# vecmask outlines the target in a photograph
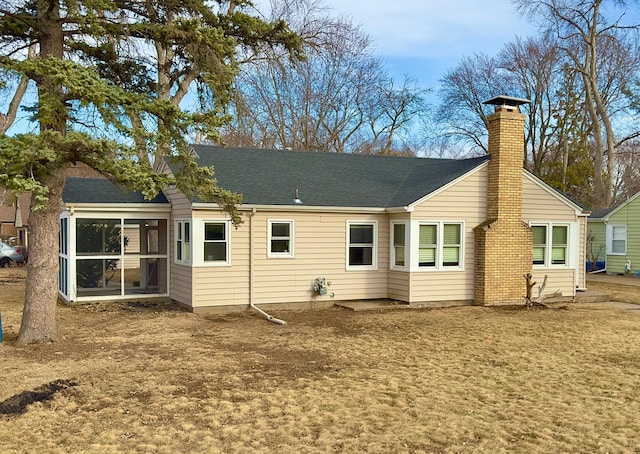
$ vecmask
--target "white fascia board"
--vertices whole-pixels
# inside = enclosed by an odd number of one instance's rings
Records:
[[[304,212],[335,212],[358,213],[384,213],[388,211],[386,208],[376,207],[342,207],[320,206],[288,205],[265,205],[243,204],[238,206],[238,210],[243,211],[253,211],[254,209],[258,211],[281,211]],[[213,203],[194,202],[191,206],[195,210],[222,210],[217,204]]]
[[[98,204],[76,203],[65,203],[64,208],[72,213],[77,211],[86,212],[111,212],[130,212],[134,210],[137,212],[146,212],[171,213],[171,205],[167,203],[159,203],[151,205],[142,203],[124,204]]]
[[[422,203],[446,190],[457,183],[479,171],[484,168],[488,166],[488,160],[482,163],[471,170],[439,188],[417,200],[409,205],[405,211],[412,212],[415,208],[417,206]]]
[[[558,200],[562,202],[573,209],[574,209],[576,216],[588,216],[589,212],[585,210],[574,202],[546,183],[531,173],[524,169],[523,168],[523,173],[525,177]]]

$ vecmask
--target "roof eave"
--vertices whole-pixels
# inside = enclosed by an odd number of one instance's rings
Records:
[[[284,211],[307,212],[335,212],[358,213],[384,213],[390,210],[384,207],[354,207],[332,206],[295,205],[276,205],[254,204],[242,204],[237,207],[239,211],[250,211],[254,210],[265,211]],[[191,205],[193,209],[212,210],[223,210],[215,203],[193,202]]]
[[[92,211],[102,211],[109,212],[128,211],[133,210],[147,212],[171,212],[171,204],[162,202],[138,203],[79,203],[67,202],[63,204],[64,208],[71,211],[83,211],[87,212]]]

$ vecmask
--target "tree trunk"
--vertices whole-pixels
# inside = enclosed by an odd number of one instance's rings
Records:
[[[46,206],[36,211],[32,209],[29,220],[30,230],[29,259],[27,263],[27,273],[25,299],[25,303],[20,330],[16,343],[21,344],[54,342],[57,340],[56,317],[58,266],[58,242],[59,220],[65,176],[65,169],[61,168],[52,174],[42,183],[49,188],[49,200]]]
[[[38,208],[36,200],[32,197],[29,221],[30,238],[24,310],[20,329],[16,344],[23,344],[53,342],[57,341],[56,317],[58,266],[58,234],[66,165],[58,166],[57,162],[51,161],[45,164],[45,168],[38,170],[38,179],[43,187],[48,188],[48,200],[45,206]],[[67,111],[64,102],[64,94],[61,83],[52,76],[37,81],[39,108],[39,120],[41,134],[47,131],[55,131],[64,136],[66,132]],[[58,0],[38,0],[40,58],[63,59],[63,32]]]

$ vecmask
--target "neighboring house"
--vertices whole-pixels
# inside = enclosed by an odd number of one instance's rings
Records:
[[[0,206],[0,237],[4,238],[13,237],[17,236],[17,230],[15,226],[15,222],[16,210],[15,206]]]
[[[601,261],[605,262],[606,272],[612,274],[635,272],[635,270],[640,270],[640,192],[616,207],[600,210],[594,210],[588,221],[588,229],[594,239],[588,246],[593,251],[595,255],[599,255]]]
[[[200,165],[214,165],[219,185],[244,195],[240,209],[244,223],[235,228],[228,215],[215,204],[188,197],[171,187],[154,201],[146,202],[137,194],[127,194],[110,187],[87,189],[90,180],[69,180],[64,194],[65,210],[61,220],[61,295],[69,301],[165,295],[196,312],[245,308],[252,304],[303,307],[343,300],[384,299],[433,305],[522,303],[526,291],[524,274],[531,273],[539,283],[548,275],[547,292],[562,291],[565,297],[572,298],[578,288],[585,288],[585,263],[586,211],[521,168],[525,119],[516,106],[523,100],[501,97],[491,100],[497,112],[489,117],[489,156],[460,160],[377,156],[273,150],[238,149],[193,145],[193,151]],[[139,231],[139,252],[127,254],[123,239],[131,229]],[[132,260],[141,265],[130,268]]]

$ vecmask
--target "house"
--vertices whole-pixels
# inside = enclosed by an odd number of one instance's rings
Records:
[[[628,273],[640,270],[640,192],[615,207],[599,210],[594,210],[588,221],[588,230],[591,238],[587,243],[587,256],[592,260],[603,261],[607,273],[613,274]]]
[[[18,195],[9,205],[0,205],[0,237],[5,238],[14,238],[14,242],[24,247],[28,247],[28,225],[30,196],[29,192]],[[4,196],[10,192],[5,189],[0,189]]]
[[[0,206],[0,237],[4,238],[9,237],[13,237],[17,235],[17,230],[15,224],[16,208],[12,206]]]
[[[193,152],[200,165],[214,165],[219,186],[244,194],[240,210],[244,222],[236,228],[218,206],[169,188],[156,201],[144,201],[140,196],[105,187],[88,191],[88,180],[69,180],[64,195],[65,209],[61,221],[61,295],[69,301],[88,299],[166,296],[197,312],[246,308],[256,304],[274,307],[306,307],[348,300],[387,299],[424,305],[479,304],[486,305],[522,303],[525,292],[524,274],[530,273],[540,282],[547,274],[549,293],[559,289],[570,299],[585,285],[585,243],[587,214],[582,208],[523,169],[524,117],[517,108],[524,100],[499,96],[489,101],[497,110],[489,119],[489,156],[461,160],[378,156],[274,150],[236,149],[194,144]],[[126,252],[123,232],[126,226],[139,232],[138,250]],[[133,258],[139,268],[123,267],[124,260]]]

